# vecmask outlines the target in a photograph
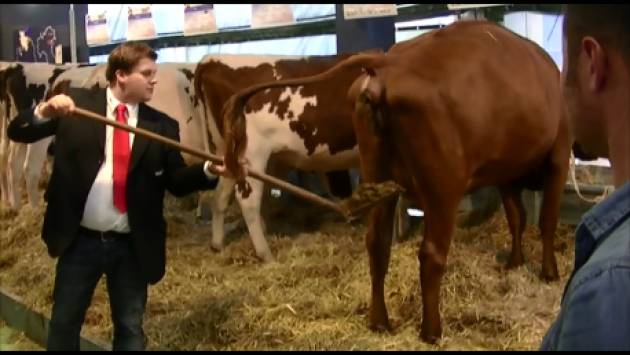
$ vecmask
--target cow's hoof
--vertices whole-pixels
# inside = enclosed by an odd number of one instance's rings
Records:
[[[541,274],[541,279],[542,279],[547,282],[551,282],[559,280],[559,275],[557,269],[553,270],[555,269],[547,270],[543,269],[542,273]]]
[[[524,263],[524,259],[521,253],[520,255],[516,256],[511,256],[506,266],[507,269],[514,269],[519,267],[523,265]]]
[[[370,322],[369,327],[369,329],[375,332],[381,333],[384,332],[391,332],[392,328],[389,322],[387,321],[385,322],[380,322],[376,323],[374,322]]]
[[[217,253],[222,251],[224,246],[212,243],[211,243],[210,247],[211,251],[215,252]]]
[[[429,344],[436,344],[437,342],[441,337],[441,331],[428,331],[422,330],[420,334],[420,336],[421,340]]]
[[[269,263],[274,262],[275,259],[271,253],[272,252],[267,252],[269,253],[263,253],[257,254],[257,256],[261,262],[265,263]]]

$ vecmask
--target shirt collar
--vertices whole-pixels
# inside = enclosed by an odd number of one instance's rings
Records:
[[[114,115],[116,115],[115,111],[117,106],[121,103],[113,94],[109,85],[106,90],[107,103],[108,111]],[[138,109],[139,105],[135,104],[125,103],[127,109],[129,119],[134,119],[138,117]]]
[[[618,225],[628,218],[630,218],[630,182],[626,182],[610,196],[589,210],[584,216],[576,231],[575,262],[576,269],[586,262],[594,250],[596,246],[605,240]]]
[[[595,241],[610,234],[611,230],[615,227],[630,214],[630,181],[623,185],[607,198],[600,203],[596,205],[584,215],[582,222],[585,228],[587,228]]]

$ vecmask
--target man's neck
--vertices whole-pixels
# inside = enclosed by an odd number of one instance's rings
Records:
[[[120,102],[126,104],[127,104],[135,105],[139,103],[133,101],[129,96],[125,94],[119,85],[115,84],[112,86],[110,86],[111,91],[113,96]]]
[[[626,84],[630,84],[630,80],[626,77],[625,85],[619,85],[617,91],[611,99],[610,104],[606,106],[607,124],[609,158],[611,162],[613,173],[613,178],[615,187],[619,187],[630,180],[630,88]]]

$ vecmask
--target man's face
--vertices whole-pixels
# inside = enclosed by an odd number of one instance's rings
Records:
[[[592,69],[590,60],[579,43],[580,48],[573,57],[569,56],[567,44],[567,36],[571,33],[565,33],[563,44],[563,57],[562,84],[564,97],[568,112],[570,125],[576,140],[576,144],[583,152],[592,157],[608,157],[608,150],[605,121],[602,109],[602,96],[592,87],[591,82]]]
[[[133,68],[129,74],[121,73],[118,77],[118,81],[124,93],[129,99],[130,101],[139,102],[146,102],[151,100],[156,82],[157,84],[156,77],[157,67],[156,62],[148,58],[142,58]]]

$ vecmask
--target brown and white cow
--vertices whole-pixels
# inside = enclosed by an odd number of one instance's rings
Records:
[[[0,168],[2,195],[2,201],[7,202],[12,209],[19,209],[21,205],[21,187],[23,174],[26,181],[28,199],[31,206],[37,206],[39,202],[38,184],[46,159],[46,154],[51,138],[44,139],[32,144],[25,144],[9,141],[6,135],[6,128],[10,119],[16,115],[19,111],[31,108],[44,99],[54,81],[59,75],[74,65],[56,65],[45,63],[16,63],[5,63],[4,68],[0,68],[0,92],[0,101],[3,107],[2,113],[3,117],[2,138],[0,156]]]
[[[245,155],[252,169],[265,172],[270,159],[284,166],[304,171],[327,172],[356,168],[359,164],[358,149],[351,122],[352,107],[345,102],[345,95],[353,81],[361,73],[358,67],[355,71],[344,73],[337,78],[334,85],[326,84],[293,90],[288,88],[284,90],[275,89],[254,96],[247,108],[246,119],[243,123],[247,128],[249,142]],[[215,151],[222,156],[224,150],[223,135],[224,131],[221,111],[224,104],[234,93],[255,83],[316,74],[330,68],[349,56],[323,56],[301,57],[221,55],[204,57],[198,66],[195,76],[196,92],[203,102],[208,127],[215,143]],[[273,260],[273,256],[264,235],[264,225],[261,215],[261,204],[265,185],[260,181],[248,178],[253,193],[245,198],[237,193],[237,199],[250,234],[257,256],[265,261]],[[234,190],[235,180],[221,178],[214,194],[215,198],[212,204],[213,235],[211,244],[214,250],[223,249],[224,233],[224,216]]]
[[[442,334],[439,307],[439,293],[455,223],[457,205],[464,194],[484,186],[499,186],[513,241],[509,267],[523,264],[521,240],[526,221],[521,196],[522,189],[543,188],[543,198],[539,223],[543,240],[542,278],[557,279],[558,273],[553,248],[553,240],[559,213],[560,201],[567,173],[572,140],[561,96],[558,69],[551,58],[536,44],[490,22],[468,21],[455,23],[444,28],[395,45],[385,54],[371,54],[354,56],[322,74],[306,78],[273,82],[248,88],[230,100],[226,108],[226,167],[238,175],[243,176],[237,158],[250,150],[243,136],[242,117],[243,105],[260,90],[298,85],[301,93],[309,93],[309,86],[336,83],[338,79],[364,68],[365,74],[356,79],[348,95],[356,108],[351,122],[336,123],[353,125],[359,145],[363,178],[368,182],[396,181],[406,189],[406,194],[425,210],[425,234],[418,254],[423,307],[421,338],[434,343]],[[388,267],[391,245],[392,217],[395,201],[389,201],[374,208],[371,213],[366,241],[371,271],[372,295],[369,320],[371,329],[390,329],[384,297],[384,280]]]

